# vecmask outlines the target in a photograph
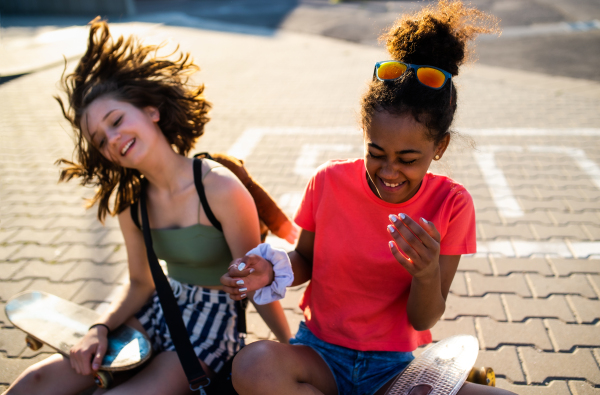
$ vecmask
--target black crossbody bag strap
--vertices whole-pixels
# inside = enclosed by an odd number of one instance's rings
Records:
[[[195,354],[182,318],[182,316],[170,285],[159,263],[153,247],[145,199],[145,191],[147,182],[143,179],[141,195],[139,200],[140,204],[142,221],[142,227],[148,260],[155,286],[171,336],[171,338],[190,386],[190,390],[195,390],[200,389],[201,393],[205,393],[202,388],[210,384],[210,380],[207,376]]]

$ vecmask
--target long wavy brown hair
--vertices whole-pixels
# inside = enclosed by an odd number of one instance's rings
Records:
[[[141,109],[150,106],[158,108],[160,115],[159,127],[175,151],[182,155],[187,155],[196,141],[204,132],[204,126],[209,120],[208,113],[212,105],[203,96],[204,86],[192,86],[189,82],[189,76],[199,70],[188,53],[176,52],[164,57],[158,57],[157,52],[162,46],[144,45],[134,35],[127,38],[120,37],[115,41],[111,36],[107,22],[97,18],[91,22],[87,51],[79,62],[74,72],[61,77],[62,87],[67,97],[66,103],[58,96],[54,97],[59,103],[64,116],[73,127],[75,144],[73,160],[60,159],[55,163],[62,166],[59,181],[67,181],[77,177],[82,185],[96,187],[96,193],[88,202],[88,208],[98,203],[98,219],[103,222],[107,214],[115,215],[121,212],[137,199],[140,192],[141,174],[136,170],[116,165],[102,155],[94,145],[89,143],[83,136],[80,122],[87,107],[97,98],[106,96],[129,103]],[[111,205],[112,195],[115,201]]]
[[[461,1],[440,0],[437,4],[425,6],[418,12],[401,16],[388,31],[381,36],[380,40],[384,42],[392,59],[414,64],[434,66],[447,71],[454,76],[458,75],[460,66],[467,60],[470,54],[467,44],[480,34],[499,33],[498,19],[475,8],[465,6]],[[426,125],[429,131],[429,138],[437,144],[449,131],[457,106],[457,90],[452,80],[439,90],[430,89],[418,83],[413,71],[409,70],[399,80],[382,82],[377,80],[371,81],[367,92],[363,95],[361,103],[361,115],[363,127],[368,127],[375,112],[385,111],[395,115],[411,114],[417,121]]]

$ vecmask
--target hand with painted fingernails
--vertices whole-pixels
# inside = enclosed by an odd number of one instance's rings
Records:
[[[433,278],[439,275],[440,235],[435,226],[431,221],[421,218],[417,222],[404,213],[397,215],[390,215],[389,218],[391,223],[388,227],[388,231],[394,240],[389,241],[389,247],[396,260],[404,267],[413,278],[422,279]]]
[[[229,267],[228,272],[221,277],[220,281],[223,286],[223,290],[228,293],[233,300],[241,300],[247,297],[247,294],[269,285],[273,282],[274,277],[273,264],[258,255],[252,254],[247,255],[242,258],[235,259]]]

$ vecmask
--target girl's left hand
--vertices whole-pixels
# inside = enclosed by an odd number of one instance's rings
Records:
[[[394,215],[389,216],[392,225],[388,225],[388,230],[395,242],[391,241],[389,243],[390,250],[396,259],[414,278],[423,279],[435,277],[439,272],[440,239],[440,235],[433,223],[422,218],[417,223],[407,215],[402,213],[398,216]]]
[[[271,263],[260,256],[252,254],[244,256],[243,258],[235,259],[229,267],[228,272],[221,277],[220,281],[223,286],[223,290],[230,295],[233,300],[240,300],[245,298],[248,292],[252,292],[271,284],[274,278],[273,266]]]

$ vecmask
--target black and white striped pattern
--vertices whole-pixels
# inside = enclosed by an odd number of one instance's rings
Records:
[[[234,303],[225,292],[203,288],[199,286],[184,284],[173,279],[169,279],[195,352],[199,359],[216,372],[243,346],[243,339],[238,334],[236,324],[237,315]],[[136,315],[146,331],[155,351],[175,351],[156,291],[149,301]]]

